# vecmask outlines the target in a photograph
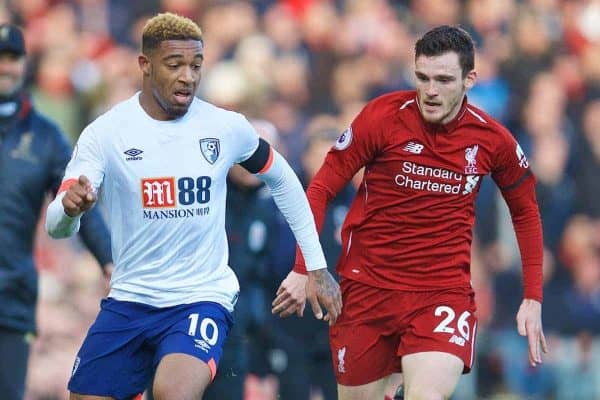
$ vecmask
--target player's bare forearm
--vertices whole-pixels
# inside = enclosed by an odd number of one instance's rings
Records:
[[[339,285],[333,278],[327,269],[323,267],[323,269],[316,270],[308,272],[309,278],[314,279],[315,283],[320,290],[320,295],[330,298],[334,298],[340,294],[340,290]]]

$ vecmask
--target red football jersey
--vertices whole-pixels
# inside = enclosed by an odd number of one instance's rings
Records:
[[[464,101],[461,110],[454,120],[444,125],[429,124],[422,118],[418,108],[415,90],[387,94],[368,103],[329,152],[323,165],[309,186],[307,193],[319,230],[322,224],[327,204],[361,168],[365,167],[364,176],[345,221],[342,232],[343,250],[337,266],[338,275],[378,287],[402,290],[427,290],[470,286],[470,260],[475,198],[484,175],[490,174],[500,189],[510,209],[521,252],[524,273],[525,297],[542,301],[542,240],[541,225],[534,189],[535,181],[523,152],[509,131],[485,113]],[[304,262],[299,256],[295,270],[302,272]]]

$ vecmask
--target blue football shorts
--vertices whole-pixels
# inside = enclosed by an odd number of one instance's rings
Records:
[[[68,387],[71,392],[88,395],[110,396],[116,399],[130,399],[145,390],[159,362],[165,355],[173,353],[182,353],[194,356],[208,364],[213,378],[223,351],[223,344],[233,323],[232,315],[221,305],[211,302],[203,302],[160,308],[134,302],[120,301],[110,298],[101,300],[101,309],[96,320],[92,325],[76,357]]]

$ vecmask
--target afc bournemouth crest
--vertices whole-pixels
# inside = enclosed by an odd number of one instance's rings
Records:
[[[206,138],[199,141],[202,154],[207,161],[211,164],[215,163],[220,153],[220,144],[219,139],[213,138]]]

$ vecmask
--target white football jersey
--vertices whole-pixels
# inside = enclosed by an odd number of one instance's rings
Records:
[[[196,98],[184,116],[172,121],[153,120],[141,107],[138,94],[119,104],[90,124],[81,134],[65,173],[65,180],[76,179],[82,174],[88,177],[99,196],[99,205],[104,208],[111,234],[114,269],[109,296],[119,300],[138,302],[160,307],[203,301],[218,302],[232,312],[239,290],[237,278],[228,265],[228,246],[225,229],[226,179],[230,166],[248,159],[258,147],[259,137],[245,117],[238,113],[222,109]]]

